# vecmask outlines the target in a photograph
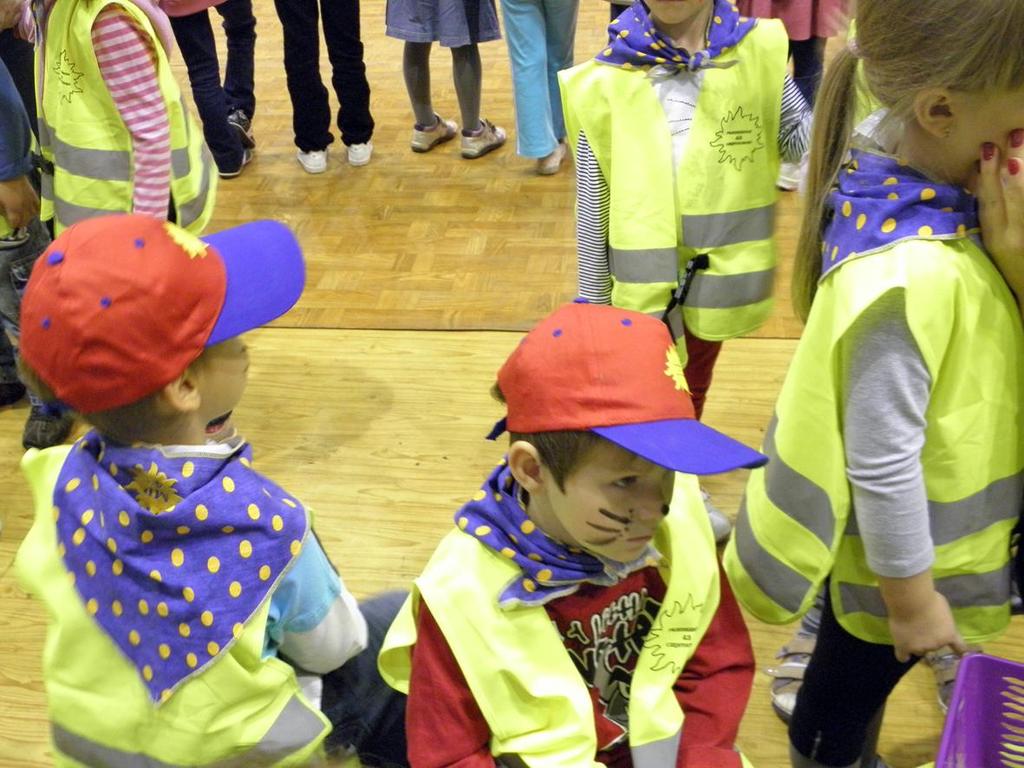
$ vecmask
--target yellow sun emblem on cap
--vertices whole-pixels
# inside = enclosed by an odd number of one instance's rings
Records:
[[[132,493],[141,507],[154,514],[160,514],[170,510],[183,499],[174,490],[177,481],[159,470],[156,463],[151,463],[147,470],[139,464],[129,470],[133,480],[124,487]]]
[[[164,227],[171,239],[190,255],[192,259],[199,257],[205,257],[207,248],[207,244],[191,233],[170,222],[165,222]]]
[[[677,351],[674,345],[666,349],[666,362],[664,374],[673,380],[676,389],[689,392],[688,386],[685,378],[684,367],[680,359]]]

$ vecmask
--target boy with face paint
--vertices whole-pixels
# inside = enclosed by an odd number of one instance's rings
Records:
[[[518,766],[740,766],[746,763],[733,744],[752,682],[753,658],[747,631],[718,566],[713,536],[694,475],[763,465],[767,458],[696,421],[675,346],[665,325],[648,315],[577,302],[560,308],[529,333],[499,371],[497,389],[508,410],[491,435],[510,431],[509,453],[455,517],[456,528],[442,541],[385,640],[379,663],[385,680],[409,695],[406,721],[410,764],[416,768]]]

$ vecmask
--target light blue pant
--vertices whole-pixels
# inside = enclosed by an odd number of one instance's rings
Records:
[[[516,118],[518,155],[540,159],[553,151],[559,139],[566,137],[557,76],[558,71],[572,66],[574,41],[579,0],[502,0],[501,4],[506,42],[511,62]]]

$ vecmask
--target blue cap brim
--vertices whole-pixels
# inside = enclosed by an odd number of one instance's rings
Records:
[[[725,472],[740,468],[755,468],[767,463],[768,457],[694,419],[678,419],[663,421],[592,428],[591,431],[627,450],[655,464],[674,471],[697,475],[707,475]]]
[[[207,342],[207,346],[219,343],[264,325],[289,311],[301,296],[305,281],[305,266],[301,248],[290,228],[278,221],[260,220],[204,236],[202,240],[217,250],[226,266],[227,284],[224,305]]]

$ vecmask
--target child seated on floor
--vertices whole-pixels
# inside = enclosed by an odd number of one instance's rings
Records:
[[[666,326],[653,317],[604,305],[577,303],[562,307],[530,331],[499,372],[496,388],[508,411],[491,436],[510,431],[509,453],[455,517],[456,527],[442,540],[387,636],[379,662],[384,679],[408,694],[407,725],[410,763],[414,768],[520,766],[733,767],[746,763],[733,744],[752,684],[753,656],[746,627],[718,564],[713,536],[695,476],[762,465],[766,457],[697,422],[674,343]]]
[[[377,648],[403,597],[384,594],[359,606],[346,590],[311,529],[311,515],[300,501],[252,467],[252,448],[235,434],[229,418],[245,390],[249,360],[241,335],[287,312],[303,292],[305,263],[289,228],[272,221],[250,223],[199,239],[171,223],[136,214],[94,218],[68,227],[36,263],[23,299],[21,361],[26,380],[45,400],[60,399],[95,427],[74,445],[29,451],[21,464],[35,495],[35,520],[18,553],[16,567],[23,585],[46,604],[50,619],[43,661],[55,761],[59,765],[304,765],[321,756],[323,741],[367,755],[364,765],[404,765],[403,698],[385,685],[376,671]],[[314,673],[300,687],[295,668]]]

